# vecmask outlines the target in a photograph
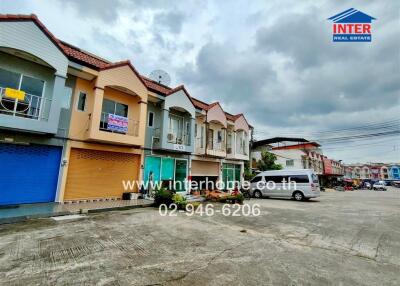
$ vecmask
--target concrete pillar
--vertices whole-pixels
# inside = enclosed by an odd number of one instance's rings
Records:
[[[55,75],[54,81],[53,92],[50,107],[48,119],[48,123],[50,126],[51,130],[55,133],[57,133],[58,128],[59,124],[60,114],[60,110],[63,98],[65,94],[65,82],[66,78],[63,76],[59,75]],[[43,109],[42,112],[48,110],[49,106],[42,106]],[[43,104],[48,104],[48,101],[43,101]]]
[[[94,94],[93,106],[90,123],[89,132],[89,136],[90,138],[94,138],[96,133],[99,131],[100,122],[104,93],[104,89],[100,87],[96,87],[95,86],[93,96]]]
[[[161,115],[163,124],[162,123],[163,128],[161,128],[161,135],[160,133],[161,139],[161,147],[163,148],[167,143],[167,136],[169,129],[169,110],[167,109],[162,109],[162,111]]]

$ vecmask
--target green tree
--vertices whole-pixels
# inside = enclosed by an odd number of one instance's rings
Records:
[[[282,166],[279,164],[275,163],[275,162],[277,159],[276,155],[267,151],[262,151],[261,155],[261,159],[257,161],[257,168],[261,171],[274,170],[278,170],[282,169]]]

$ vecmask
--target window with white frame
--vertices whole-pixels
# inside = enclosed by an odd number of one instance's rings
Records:
[[[176,114],[170,113],[169,116],[169,122],[168,139],[167,137],[168,142],[176,144],[182,144],[189,145],[190,143],[190,134],[191,124],[190,119],[184,117]]]
[[[17,115],[22,115],[34,119],[39,119],[41,116],[41,110],[46,103],[43,97],[45,89],[45,81],[43,80],[19,73],[0,68],[0,96],[1,100],[0,108],[0,112],[5,113],[11,113]],[[18,90],[25,92],[23,99],[16,100],[15,98],[6,96],[6,88]]]
[[[103,101],[102,108],[102,112],[100,122],[100,128],[101,130],[111,132],[111,131],[108,130],[108,120],[109,114],[116,115],[123,117],[128,117],[128,105],[104,98]],[[121,133],[126,133],[122,132],[112,131],[112,132]]]

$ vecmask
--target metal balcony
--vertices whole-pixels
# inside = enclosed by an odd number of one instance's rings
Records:
[[[0,87],[0,114],[6,114],[6,115],[22,117],[30,119],[39,120],[43,120],[47,121],[50,109],[51,104],[51,100],[43,97],[30,94],[26,93],[23,100],[12,98],[5,95],[6,88]]]

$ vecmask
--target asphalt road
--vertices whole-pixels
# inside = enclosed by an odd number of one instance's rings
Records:
[[[270,199],[245,201],[251,205],[260,204],[261,216],[237,216],[225,216],[216,210],[222,210],[220,205],[214,207],[214,216],[196,214],[189,216],[179,212],[176,217],[161,217],[157,210],[152,208],[113,212],[90,215],[78,220],[55,221],[51,219],[42,219],[11,225],[0,225],[0,285],[400,285],[400,189],[391,189],[386,192],[363,191],[322,193],[320,199],[307,202],[297,202],[289,200]]]

